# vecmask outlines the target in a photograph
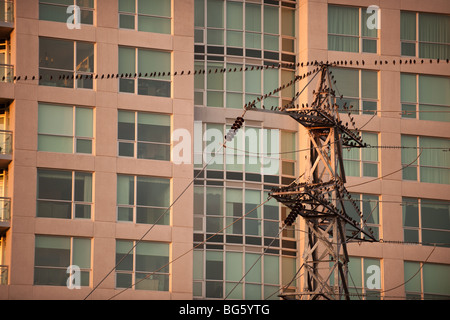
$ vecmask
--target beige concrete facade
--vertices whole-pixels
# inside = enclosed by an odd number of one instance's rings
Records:
[[[192,76],[172,76],[171,98],[143,96],[119,92],[117,79],[94,80],[94,90],[56,88],[38,85],[37,81],[17,81],[13,83],[0,83],[0,98],[9,101],[9,128],[13,133],[13,155],[8,167],[8,195],[11,199],[11,219],[2,244],[3,256],[0,265],[8,266],[8,283],[0,286],[0,299],[83,299],[114,268],[116,261],[116,239],[139,240],[148,229],[149,225],[117,222],[116,215],[117,174],[142,175],[171,178],[171,201],[175,200],[193,180],[194,164],[177,165],[170,161],[145,160],[118,157],[117,142],[117,110],[148,111],[172,115],[172,130],[179,128],[194,132],[194,120],[207,123],[234,119],[243,112],[237,109],[194,107],[194,80]],[[172,71],[194,70],[194,0],[172,0],[172,34],[168,35],[119,29],[118,0],[95,0],[94,25],[84,25],[78,30],[70,30],[62,23],[39,20],[39,0],[16,0],[14,27],[11,33],[11,54],[16,76],[37,76],[39,72],[39,37],[47,37],[95,42],[95,74],[118,73],[118,45],[172,51]],[[297,61],[378,60],[400,59],[400,10],[450,14],[449,0],[297,0]],[[379,145],[400,146],[402,134],[450,138],[449,122],[441,122],[407,119],[401,117],[400,72],[450,76],[449,64],[385,65],[368,64],[364,68],[379,71],[378,110],[399,112],[381,112],[372,119],[371,115],[355,115],[357,127],[367,123],[364,130],[379,133]],[[402,180],[400,149],[379,150],[379,175],[382,179],[352,188],[350,187],[373,179],[365,177],[347,177],[348,191],[380,195],[380,238],[389,241],[403,241],[402,208],[402,197],[450,200],[450,185],[413,182]],[[128,290],[120,295],[120,299],[193,299],[193,255],[185,253],[193,248],[193,189],[189,188],[171,209],[171,221],[169,226],[155,226],[144,240],[170,243],[170,260],[184,255],[170,266],[170,286],[168,292],[137,290]],[[62,235],[92,239],[90,286],[75,290],[54,286],[33,285],[34,269],[35,235]],[[87,220],[36,218],[36,204],[37,168],[50,168],[93,172],[93,203],[92,218]],[[42,152],[37,150],[38,102],[43,102],[94,107],[94,139],[92,155],[69,154]],[[327,4],[336,4],[363,7],[378,5],[381,10],[381,27],[378,38],[378,54],[329,51],[327,43]],[[425,261],[433,248],[429,246],[382,243],[354,243],[349,245],[349,256],[381,259],[381,291],[386,290],[385,299],[403,299],[406,291],[400,286],[404,278],[404,261]],[[294,120],[281,115],[248,112],[246,120],[263,122],[265,126],[300,132],[299,149],[305,148],[306,140],[301,139],[303,131]],[[108,299],[122,290],[115,288],[115,277],[113,272],[88,299]],[[427,262],[450,265],[450,248],[437,247]],[[299,172],[305,166],[299,153]],[[297,86],[303,87],[307,80],[301,80]]]

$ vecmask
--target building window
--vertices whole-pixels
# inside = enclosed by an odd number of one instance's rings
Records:
[[[378,108],[378,73],[377,71],[340,68],[331,68],[331,74],[336,82],[334,86],[338,94],[343,96],[343,98],[338,100],[339,112],[357,114],[374,114]]]
[[[119,27],[125,29],[131,29],[140,31],[160,33],[167,34],[171,34],[171,0],[119,0]]]
[[[92,201],[92,173],[86,172],[53,170],[43,169],[38,169],[37,176],[37,217],[68,219],[91,219]]]
[[[450,266],[441,264],[427,263],[407,261],[404,261],[404,270],[405,292],[407,300],[446,300],[450,299],[450,286],[447,284],[450,283]]]
[[[401,135],[401,142],[402,150],[401,154],[403,170],[403,180],[407,180],[432,183],[446,184],[450,184],[450,157],[449,153],[443,151],[450,149],[450,141],[449,139],[418,136]]]
[[[378,177],[378,150],[376,147],[372,148],[364,148],[348,147],[343,149],[343,154],[345,174],[348,176],[361,177]],[[376,133],[362,132],[362,140],[370,146],[378,146],[378,134]]]
[[[380,260],[378,259],[355,257],[349,257],[348,270],[348,282],[350,297],[353,300],[380,300],[381,296],[381,277]]]
[[[255,101],[257,106],[261,103],[256,99],[264,92],[271,92],[280,86],[280,82],[286,84],[294,79],[293,67],[295,63],[295,2],[284,1],[281,5],[272,1],[270,4],[245,3],[232,1],[210,0],[195,0],[195,69],[208,71],[195,74],[195,104],[213,107],[241,109],[246,103]],[[262,103],[268,108],[287,104],[295,93],[294,86],[290,86],[266,98]],[[280,71],[278,67],[280,61],[285,63]],[[243,57],[252,58],[252,61],[244,62]],[[266,66],[278,66],[275,68],[262,68]],[[230,72],[218,72],[224,69]]]
[[[38,103],[38,151],[69,153],[93,154],[93,109],[84,107],[57,105],[45,103]]]
[[[379,196],[366,194],[355,194],[350,194],[351,198],[344,198],[344,206],[346,214],[357,223],[361,225],[362,229],[368,233],[373,233],[374,239],[379,239],[380,231],[380,215]],[[360,233],[350,225],[346,229],[347,237],[355,237],[355,239],[366,239],[365,235]]]
[[[421,13],[401,11],[401,29],[400,33],[401,45],[401,54],[404,56],[410,56],[422,58],[437,59],[449,59],[450,55],[450,24],[450,15],[430,13]]]
[[[149,159],[170,161],[171,141],[171,119],[170,115],[119,110],[118,115],[118,156],[133,157],[140,159]]]
[[[138,242],[127,240],[116,240],[116,288],[133,288],[137,290],[169,291],[169,283],[170,279],[169,270],[170,244],[163,243],[144,241]]]
[[[170,210],[168,210],[170,203],[170,179],[142,176],[117,175],[117,221],[151,224],[170,225]]]
[[[49,21],[62,22],[66,23],[71,15],[73,14],[75,19],[75,14],[74,10],[67,12],[69,6],[74,5],[78,6],[80,10],[80,14],[79,16],[80,20],[79,23],[89,25],[93,25],[94,15],[94,0],[39,0],[39,19]]]
[[[72,88],[78,88],[93,89],[94,55],[94,44],[86,42],[39,37],[39,85]]]
[[[378,41],[378,32],[377,28],[369,28],[367,22],[370,16],[367,12],[366,8],[349,7],[333,5],[328,5],[328,50],[350,52],[377,53]]]
[[[119,91],[125,93],[133,93],[141,95],[145,95],[167,97],[171,97],[171,77],[169,73],[171,70],[171,53],[164,51],[137,48],[123,47],[119,46],[119,74],[127,76],[119,79]]]
[[[450,122],[450,91],[447,89],[450,88],[450,77],[435,76],[429,75],[401,73],[401,92],[402,114],[402,118],[408,118],[424,120]]]
[[[80,269],[80,286],[89,286],[91,275],[91,239],[85,238],[54,236],[36,235],[35,242],[34,277],[34,285],[66,286],[69,276],[67,271],[69,266],[78,266]]]
[[[409,242],[421,243],[424,245],[432,245],[450,247],[450,202],[443,200],[420,199],[414,198],[403,198],[402,204],[403,216],[404,241]]]

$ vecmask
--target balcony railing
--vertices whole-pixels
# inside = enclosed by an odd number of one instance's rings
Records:
[[[14,23],[14,1],[9,0],[0,0],[0,22]]]
[[[0,81],[3,82],[13,82],[14,74],[14,65],[6,64],[0,64]]]
[[[12,153],[12,131],[6,130],[0,130],[0,156],[3,155],[11,155]]]
[[[8,266],[2,265],[0,265],[0,285],[7,285],[8,283]]]
[[[0,222],[10,222],[11,217],[10,215],[11,199],[6,197],[0,197]]]

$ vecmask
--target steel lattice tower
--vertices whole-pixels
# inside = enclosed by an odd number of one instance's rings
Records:
[[[272,190],[270,195],[292,211],[284,222],[290,226],[299,214],[304,219],[306,236],[304,238],[302,259],[303,283],[301,291],[293,293],[282,293],[280,296],[286,299],[349,299],[348,282],[347,276],[349,259],[347,249],[347,243],[355,239],[371,241],[375,241],[372,231],[359,221],[354,220],[345,211],[344,201],[348,201],[362,218],[362,213],[345,188],[346,180],[342,153],[343,147],[361,147],[365,146],[359,135],[342,123],[337,108],[335,92],[332,88],[332,76],[329,70],[330,65],[321,63],[318,70],[320,77],[317,87],[313,92],[314,98],[310,106],[295,106],[293,98],[291,105],[276,111],[257,109],[264,111],[280,113],[288,115],[294,119],[306,129],[310,150],[308,157],[307,168],[300,177],[289,185]]]

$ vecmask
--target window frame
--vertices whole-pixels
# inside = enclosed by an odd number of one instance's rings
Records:
[[[423,14],[435,15],[444,16],[449,16],[445,14],[413,11],[401,10],[400,13],[400,18],[401,20],[404,14],[414,14],[415,18],[415,40],[407,39],[402,39],[401,32],[400,28],[400,52],[401,56],[409,57],[413,57],[427,59],[448,59],[450,56],[446,57],[439,57],[433,56],[435,57],[421,56],[420,53],[420,44],[430,44],[446,46],[448,51],[450,55],[450,42],[446,43],[426,41],[420,41],[419,37],[420,29],[420,15]],[[414,55],[404,53],[403,48],[403,44],[414,44]],[[449,19],[450,21],[450,16]]]
[[[120,78],[118,81],[118,92],[121,94],[127,93],[130,94],[135,94],[143,96],[148,96],[168,98],[172,98],[173,94],[173,75],[171,74],[173,53],[172,51],[149,48],[144,48],[124,46],[118,46],[119,53],[118,57],[119,67],[120,70],[120,49],[130,49],[134,50],[134,72],[125,73],[125,78],[123,78],[123,74],[124,73],[120,72]],[[169,54],[170,56],[171,65],[167,67],[170,70],[164,70],[162,74],[169,73],[166,75],[160,75],[156,76],[157,71],[151,70],[147,70],[153,72],[142,74],[139,70],[139,50],[145,51],[162,53]],[[147,94],[141,93],[139,85],[140,81],[148,81],[166,84],[165,85],[169,87],[163,89],[170,92],[167,94]],[[122,91],[122,88],[125,84],[124,80],[130,88],[133,82],[133,92],[129,91]],[[154,88],[152,85],[147,88]],[[122,84],[124,81],[124,85]]]
[[[377,155],[377,161],[369,160],[364,160],[364,153],[369,151],[364,148],[358,148],[346,147],[347,150],[343,150],[343,157],[344,165],[356,162],[360,163],[359,164],[359,175],[353,175],[349,174],[349,170],[345,170],[347,176],[358,177],[379,177],[380,171],[380,156],[378,148],[369,148],[372,150],[376,151]],[[364,164],[369,164],[377,166],[377,175],[375,176],[369,175],[365,175]],[[357,150],[358,154],[358,159],[345,158],[346,153],[351,151],[351,149]],[[364,142],[364,135],[368,134],[377,136],[377,142],[380,138],[380,134],[378,132],[374,132],[362,131],[362,138]]]
[[[93,206],[94,202],[94,188],[95,184],[93,172],[82,171],[66,170],[53,169],[45,168],[37,168],[37,181],[36,204],[37,202],[36,211],[36,218],[48,218],[70,220],[92,220],[94,216]],[[71,200],[49,199],[39,198],[39,175],[40,171],[60,172],[71,173]],[[70,218],[64,218],[49,216],[39,216],[39,202],[64,203],[70,203]],[[90,174],[91,178],[90,195],[91,201],[79,201],[75,199],[76,179],[77,173],[86,174]],[[85,206],[89,206],[89,217],[86,218],[82,217],[81,218],[76,216],[76,209],[77,205]]]
[[[172,195],[172,179],[168,178],[152,176],[133,175],[127,174],[122,174],[118,173],[116,178],[117,184],[116,190],[118,191],[119,185],[119,176],[133,178],[133,204],[123,204],[119,203],[119,196],[116,197],[116,221],[120,223],[125,223],[142,224],[147,225],[156,223],[156,225],[171,225],[172,219],[172,209],[170,206],[170,199],[167,199],[167,206],[141,205],[137,203],[138,195],[138,178],[150,178],[167,180],[170,194],[170,198]],[[160,213],[157,217],[159,219],[155,222],[138,222],[138,208],[153,209],[159,211],[164,212],[164,216],[160,219],[161,215]],[[120,208],[131,209],[132,220],[120,218]]]
[[[37,279],[36,274],[36,269],[41,269],[64,270],[64,274],[67,274],[67,271],[70,266],[74,265],[74,244],[75,240],[89,240],[90,244],[89,263],[89,268],[81,267],[80,270],[80,286],[85,287],[90,287],[92,280],[92,252],[93,254],[92,245],[92,238],[81,237],[63,236],[36,234],[35,237],[34,253],[33,272],[33,285],[42,286],[68,286],[66,281],[62,284],[41,283],[36,283]],[[64,267],[54,266],[42,266],[36,265],[36,260],[38,256],[37,252],[36,241],[35,240],[40,237],[67,239],[70,241],[69,248],[69,265]],[[89,277],[88,282],[90,283],[86,284],[83,280],[82,273],[86,274],[87,273]],[[68,279],[70,277],[68,276],[64,280]]]
[[[450,179],[447,183],[445,182],[438,182],[422,181],[421,176],[422,178],[422,167],[433,169],[443,169],[448,171],[450,177],[450,165],[447,167],[432,166],[422,165],[421,160],[421,147],[420,142],[421,138],[429,138],[439,140],[441,140],[445,142],[450,143],[450,139],[438,137],[418,136],[414,135],[402,134],[401,138],[409,139],[415,138],[415,146],[404,146],[402,140],[401,146],[415,149],[415,153],[414,157],[418,158],[411,164],[410,158],[406,163],[404,159],[404,154],[406,157],[406,151],[402,152],[401,161],[403,171],[402,181],[408,181],[424,183],[447,184],[450,184]],[[405,169],[409,169],[411,168],[415,168],[416,175],[415,173],[416,179],[405,179]],[[435,149],[439,152],[441,150]],[[412,171],[413,170],[407,170]]]
[[[156,14],[149,14],[139,13],[139,0],[134,0],[134,12],[120,11],[120,0],[118,2],[118,21],[119,29],[128,30],[133,30],[141,32],[147,32],[165,34],[172,34],[173,27],[172,25],[173,19],[173,15],[172,0],[164,0],[170,4],[171,8],[171,12],[170,16],[164,16]],[[145,30],[141,30],[139,26],[139,17],[144,17],[161,19],[169,21],[169,26],[170,30],[167,32],[149,31]],[[121,25],[121,19],[123,16],[132,17],[133,21],[133,28],[125,27]]]
[[[117,113],[124,112],[134,113],[134,140],[128,139],[119,138],[119,129],[118,127],[117,142],[117,151],[118,157],[122,157],[138,159],[145,160],[168,161],[172,161],[172,141],[171,137],[172,133],[172,115],[168,114],[154,113],[150,112],[136,111],[121,109],[119,109]],[[169,117],[169,138],[168,142],[152,142],[141,140],[139,140],[138,134],[139,130],[138,128],[139,124],[138,120],[139,118],[139,114],[165,116]],[[168,159],[157,159],[151,158],[139,157],[139,144],[141,143],[164,146],[168,147]],[[133,156],[123,155],[125,154],[120,154],[120,148],[121,144],[133,144]],[[120,123],[118,119],[118,125]]]
[[[335,33],[330,32],[330,27],[328,23],[327,38],[327,49],[331,51],[346,52],[362,53],[367,54],[379,54],[380,49],[379,47],[380,43],[379,38],[380,40],[380,33],[377,28],[377,37],[365,36],[363,34],[363,18],[364,12],[368,9],[365,7],[358,7],[328,3],[327,10],[330,6],[337,7],[358,9],[358,35],[341,34]],[[358,39],[358,51],[339,50],[335,49],[330,49],[330,37],[339,37],[354,38]],[[364,40],[376,41],[376,52],[364,51]],[[328,9],[327,13],[328,15],[330,11]]]
[[[450,212],[450,201],[446,200],[427,199],[423,198],[403,197],[402,200],[403,231],[403,235],[404,241],[410,241],[405,238],[410,238],[411,235],[407,236],[406,233],[409,232],[414,232],[415,234],[414,238],[418,240],[410,242],[417,242],[422,245],[431,246],[433,245],[445,247],[450,247],[450,241],[447,243],[431,243],[423,242],[423,231],[434,232],[446,232],[450,239],[450,228],[446,229],[440,229],[427,227],[423,227],[422,223],[423,215],[423,204],[431,204],[429,205],[437,204],[449,207]],[[406,222],[407,216],[406,207],[408,206],[412,206],[416,207],[417,211],[417,226],[407,225]]]
[[[72,150],[71,154],[78,154],[93,155],[95,147],[94,143],[95,141],[94,133],[95,121],[95,111],[94,107],[90,107],[74,105],[67,105],[50,103],[42,102],[38,102],[38,110],[43,105],[49,105],[55,107],[68,108],[72,108],[72,134],[70,135],[59,134],[39,133],[39,126],[38,129],[38,151],[43,152],[49,152],[66,153],[64,152],[39,150],[39,136],[53,137],[57,137],[72,138]],[[77,121],[77,109],[85,109],[92,110],[92,137],[77,135],[76,129]],[[79,140],[91,142],[91,151],[90,153],[78,151],[77,143]],[[39,122],[39,114],[38,116],[38,124]]]
[[[423,74],[401,72],[401,88],[403,87],[402,80],[403,76],[410,77],[414,76],[415,101],[403,101],[401,93],[401,102],[402,110],[401,114],[403,119],[410,119],[430,121],[446,122],[450,122],[450,102],[448,105],[444,104],[420,103],[420,76],[429,77],[444,79],[448,79],[450,83],[450,77],[437,75]],[[437,110],[428,110],[437,113],[441,115],[435,119],[432,118],[428,119],[422,119],[423,112],[427,113],[427,110],[421,110],[421,107],[427,107],[443,109],[447,108],[449,110],[442,110],[442,114]],[[414,110],[410,109],[414,108]]]
[[[141,241],[122,239],[116,239],[115,248],[115,254],[116,264],[120,261],[124,260],[119,259],[117,249],[119,242],[130,243],[132,251],[122,255],[128,256],[132,255],[132,269],[130,270],[120,268],[120,264],[117,265],[115,272],[115,289],[130,288],[134,290],[169,292],[171,287],[172,277],[169,264],[172,253],[172,249],[170,243],[156,241]],[[141,271],[137,270],[137,251],[140,244],[159,244],[167,246],[168,253],[167,257],[163,257],[167,259],[167,263],[160,268],[154,271]],[[137,274],[148,274],[144,277],[148,277],[149,274],[151,276],[145,280],[158,280],[159,275],[163,277],[167,281],[163,284],[166,286],[162,290],[156,289],[157,290],[147,289],[139,289],[139,282],[144,282],[146,281],[137,279]],[[131,287],[119,286],[118,283],[118,275],[126,275],[124,274],[131,275]],[[158,279],[153,279],[153,277],[157,277]],[[160,271],[164,269],[168,271]]]
[[[67,4],[62,4],[44,0],[39,0],[39,20],[45,21],[60,22],[67,23],[68,19],[71,16],[65,12],[68,6]],[[92,3],[93,3],[92,7],[79,6],[78,4],[78,0],[71,0],[72,4],[70,5],[75,5],[79,7],[80,9],[80,19],[79,23],[82,24],[87,25],[91,25],[91,26],[95,25],[95,12],[96,10],[95,5],[96,1],[93,0]],[[65,14],[63,21],[53,20],[42,19],[41,16],[41,11],[43,6],[52,6],[65,9],[64,10]],[[87,22],[83,19],[82,14],[83,16],[83,12],[87,12],[92,15],[92,22]],[[91,17],[89,17],[90,21]]]
[[[39,85],[61,88],[75,89],[96,90],[96,82],[94,78],[94,74],[96,69],[96,43],[85,41],[73,40],[48,37],[39,37],[39,46],[41,50],[41,39],[49,39],[53,41],[69,42],[73,44],[73,67],[70,71],[69,69],[51,68],[40,65],[43,57],[39,56]],[[93,59],[93,71],[77,71],[78,49],[78,44],[88,44],[92,45]],[[55,72],[60,74],[58,79],[53,79],[53,75],[50,73],[51,79],[45,79],[48,75],[47,73],[43,74],[40,70],[47,72]],[[61,81],[67,84],[59,85],[57,84]],[[83,80],[86,80],[87,85],[83,86]]]

